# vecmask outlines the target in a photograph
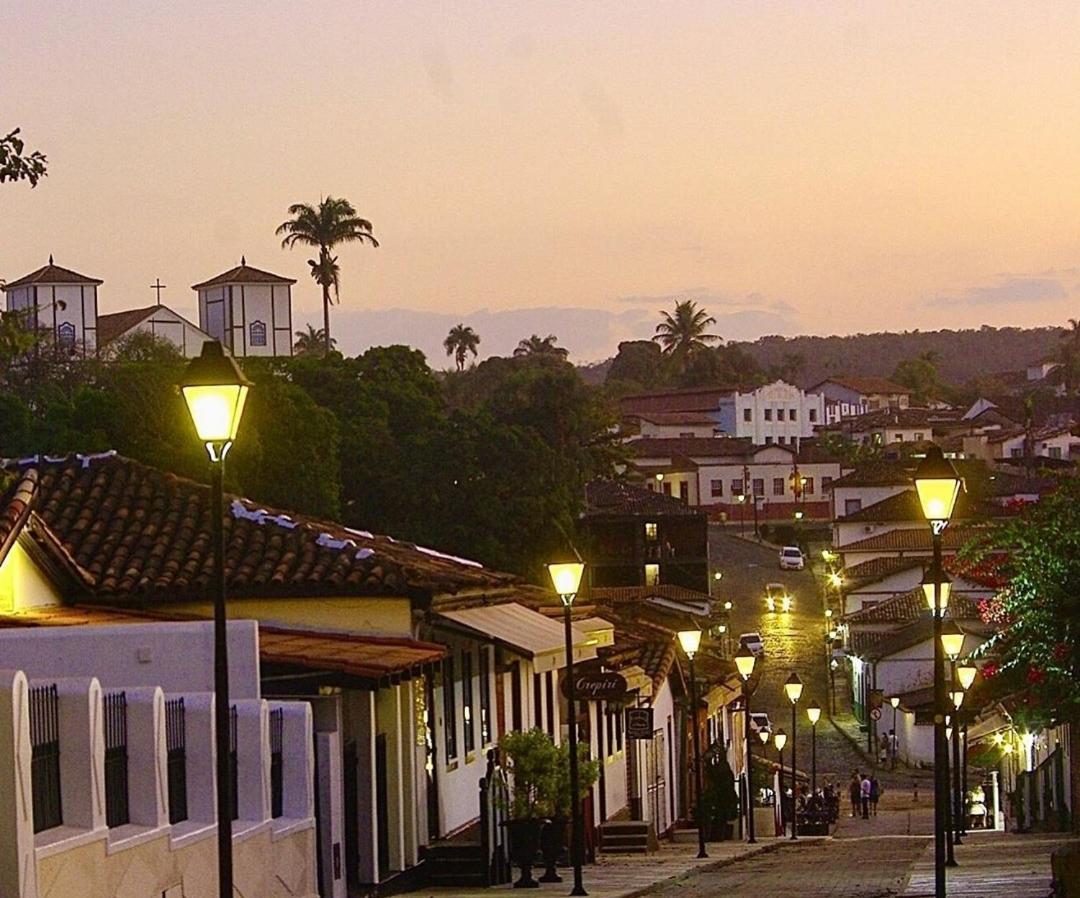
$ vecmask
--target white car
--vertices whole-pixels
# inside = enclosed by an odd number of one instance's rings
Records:
[[[781,570],[803,570],[805,565],[805,558],[800,548],[793,546],[785,546],[780,550],[779,557],[779,566]]]
[[[740,646],[746,649],[756,656],[763,656],[765,651],[763,642],[760,634],[756,632],[742,634],[739,638]]]
[[[766,594],[765,598],[767,610],[771,612],[776,611],[778,606],[784,612],[790,612],[793,599],[784,584],[776,582],[766,584]]]

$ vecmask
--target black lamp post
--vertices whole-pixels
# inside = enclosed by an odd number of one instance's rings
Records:
[[[754,828],[754,815],[752,773],[752,735],[749,679],[752,674],[756,661],[756,656],[744,647],[735,657],[735,663],[739,674],[744,682],[743,694],[744,698],[745,724],[745,751],[746,805],[748,844],[756,843]]]
[[[698,697],[694,659],[700,645],[702,634],[700,629],[678,631],[678,639],[688,659],[691,685],[691,718],[693,741],[695,776],[695,806],[697,821],[699,851],[697,857],[701,859],[708,857],[705,838],[705,827],[703,818],[701,754],[698,712]]]
[[[579,771],[574,664],[571,616],[572,606],[578,592],[585,565],[580,562],[548,564],[547,568],[555,589],[560,596],[563,606],[567,685],[570,782],[572,819],[571,858],[574,870],[574,884],[570,895],[575,896],[587,896],[582,880],[583,846],[583,826],[579,784]]]
[[[931,528],[933,552],[933,565],[929,583],[925,577],[922,585],[930,602],[934,625],[934,696],[935,818],[935,898],[946,898],[946,826],[948,782],[945,778],[948,758],[944,738],[944,719],[946,711],[944,665],[944,653],[941,641],[942,616],[947,605],[948,592],[942,562],[942,535],[952,515],[961,486],[961,480],[952,464],[946,460],[939,447],[932,446],[916,470],[914,480],[922,511]]]
[[[224,460],[237,434],[250,385],[231,356],[226,355],[220,342],[206,341],[201,355],[190,362],[179,385],[199,438],[206,447],[211,462],[211,484],[210,507],[212,534],[213,570],[211,585],[214,604],[214,648],[216,789],[219,896],[233,896],[232,817],[232,795],[236,785],[232,780],[230,760],[230,713],[226,611],[226,590],[224,568],[223,476]]]
[[[792,708],[791,758],[792,762],[791,788],[792,794],[792,825],[791,840],[797,840],[797,814],[796,810],[797,792],[797,777],[796,773],[797,755],[797,704],[802,694],[803,688],[803,683],[796,673],[792,673],[785,683],[784,689]]]
[[[900,697],[894,696],[889,699],[893,711],[892,720],[893,724],[890,742],[891,768],[895,770],[897,761],[898,735],[897,732],[897,710],[900,703]]]
[[[812,760],[811,783],[811,795],[816,797],[816,727],[821,714],[821,707],[815,701],[807,707],[807,714],[812,726]]]
[[[781,829],[784,825],[784,774],[783,751],[787,741],[787,735],[784,729],[779,729],[773,736],[774,744],[778,751],[779,765],[777,805],[779,809],[780,815]]]
[[[968,730],[967,715],[965,715],[962,724],[962,769],[960,783],[961,811],[961,823],[960,828],[963,833],[967,834],[967,816],[964,812],[964,804],[967,792],[967,767],[968,751],[967,734]],[[971,688],[978,673],[978,668],[968,660],[958,665],[956,669],[957,678],[961,688],[966,692]]]

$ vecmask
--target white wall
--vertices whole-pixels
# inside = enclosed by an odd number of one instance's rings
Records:
[[[876,665],[876,686],[883,691],[885,696],[900,695],[920,689],[932,687],[933,683],[933,642],[931,638],[879,660]],[[966,633],[961,657],[966,657],[985,641],[983,637]]]
[[[846,513],[846,504],[849,499],[860,501],[860,509],[869,507],[892,496],[912,489],[911,485],[893,484],[895,485],[873,486],[838,485],[832,489],[834,518],[842,518]],[[834,539],[834,549],[839,546]]]
[[[165,306],[161,306],[131,329],[128,333],[141,332],[151,333],[157,338],[169,341],[187,358],[193,358],[201,353],[204,342],[214,338]]]
[[[20,544],[16,542],[9,550],[0,567],[0,610],[9,611],[17,611],[60,604],[61,597],[53,585],[42,573],[39,567],[33,563]]]
[[[73,324],[75,331],[75,345],[79,353],[92,354],[96,349],[97,301],[97,286],[92,284],[36,284],[7,291],[7,306],[10,311],[23,310],[33,310],[37,305],[37,323],[39,331],[56,337],[60,326],[65,323]]]
[[[224,300],[224,306],[216,306],[225,310],[224,341],[237,357],[253,357],[288,356],[292,353],[291,287],[287,284],[247,283],[213,287],[199,291],[200,328],[216,335],[218,330],[215,319],[208,317],[208,309],[215,300]],[[252,329],[257,323],[265,333],[265,344],[259,346],[255,341],[259,328]]]
[[[755,445],[765,445],[767,435],[775,441],[782,436],[788,444],[813,435],[814,428],[825,422],[824,396],[807,394],[798,387],[780,381],[760,387],[751,393],[735,393],[733,397],[722,399],[721,405],[734,405],[734,416],[735,436],[750,438]],[[751,421],[745,421],[746,409],[750,411]],[[771,421],[765,420],[765,410],[770,412]],[[795,421],[790,420],[792,410],[795,410]],[[778,420],[780,410],[783,410],[783,420]],[[810,414],[811,409],[815,413],[813,421]]]

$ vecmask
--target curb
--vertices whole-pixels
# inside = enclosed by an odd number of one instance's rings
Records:
[[[662,886],[681,880],[712,872],[742,861],[776,851],[787,845],[789,840],[777,839],[775,843],[766,844],[738,856],[710,862],[670,876],[657,880],[650,884],[627,892],[620,893],[612,898],[639,898]]]

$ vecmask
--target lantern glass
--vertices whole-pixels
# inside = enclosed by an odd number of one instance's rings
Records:
[[[929,449],[924,459],[917,468],[914,476],[916,489],[924,516],[928,522],[946,523],[951,519],[962,482],[953,465],[945,459],[940,448],[935,446]]]
[[[739,674],[744,680],[748,680],[752,673],[756,662],[756,656],[749,651],[744,649],[735,656],[735,663]]]
[[[547,568],[555,591],[559,594],[565,604],[572,604],[578,592],[584,569],[584,564],[577,562],[548,564]]]
[[[951,593],[952,580],[942,571],[939,582],[932,569],[928,569],[923,578],[921,584],[928,609],[934,611],[935,586],[940,586],[940,599],[938,609],[939,616],[943,616],[947,610]]]
[[[783,751],[787,741],[787,733],[782,729],[777,731],[773,737],[774,744],[778,751]]]
[[[693,658],[699,648],[703,632],[699,629],[692,629],[678,631],[678,638],[683,650],[689,658]]]
[[[957,676],[961,686],[965,690],[970,689],[977,675],[978,669],[974,664],[969,663],[959,664],[956,670]]]
[[[894,696],[889,699],[890,704],[893,709],[897,709],[900,703],[900,699],[898,696]]]
[[[784,684],[785,691],[790,702],[794,704],[799,701],[803,690],[803,683],[796,673],[792,673]]]
[[[807,715],[812,725],[816,725],[820,718],[821,714],[821,708],[817,703],[813,703],[807,707]]]
[[[955,623],[951,621],[947,621],[941,633],[941,642],[946,655],[950,658],[956,658],[963,650],[964,638],[964,634]]]

